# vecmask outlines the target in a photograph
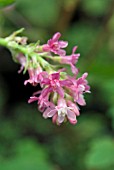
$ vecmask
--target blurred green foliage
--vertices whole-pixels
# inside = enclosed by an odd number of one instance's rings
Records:
[[[25,17],[27,17],[29,19],[30,23],[36,25],[40,27],[50,27],[51,29],[51,25],[53,25],[57,19],[59,12],[58,14],[59,6],[59,2],[58,4],[56,0],[49,0],[45,2],[46,1],[39,0],[34,3],[31,3],[31,0],[20,0],[17,2],[22,12],[23,14],[24,12]]]
[[[52,170],[54,169],[51,164],[46,157],[47,157],[47,155],[44,149],[39,143],[39,145],[35,142],[34,141],[29,139],[28,141],[27,139],[20,142],[19,141],[15,147],[16,156],[14,159],[13,157],[8,159],[1,159],[0,166],[2,170],[10,169],[21,170],[19,169],[30,170],[38,170],[38,169],[42,170],[46,169],[47,170]]]
[[[109,0],[103,0],[105,1],[99,0],[95,0],[93,1],[89,0],[86,0],[82,1],[82,6],[87,14],[89,14],[95,16],[101,16],[107,13],[107,8],[108,8],[110,4],[110,3],[108,2],[112,0],[107,1]]]
[[[27,30],[23,34],[29,37],[29,42],[36,41],[39,39],[43,42],[45,42],[51,37],[54,32],[59,31],[62,33],[62,39],[68,40],[69,44],[67,51],[70,54],[74,45],[78,45],[78,50],[76,50],[82,54],[77,64],[80,69],[81,74],[86,71],[89,72],[88,80],[91,87],[91,94],[85,96],[87,102],[87,106],[80,109],[81,114],[78,118],[78,122],[76,126],[72,126],[67,123],[59,127],[52,124],[51,120],[44,120],[40,112],[37,111],[36,104],[27,105],[28,98],[34,90],[28,87],[24,87],[23,82],[27,77],[29,75],[17,75],[17,66],[11,62],[11,58],[10,53],[1,47],[0,50],[0,127],[0,170],[17,170],[21,169],[28,170],[49,170],[47,169],[62,170],[113,170],[114,168],[114,86],[114,0],[48,0],[44,1],[38,0],[17,0],[15,4],[1,10],[0,13],[0,36],[5,37],[13,31],[24,26]],[[0,7],[7,6],[11,4],[14,0],[2,0],[0,3]]]
[[[14,0],[0,0],[0,8],[6,7],[14,3],[16,1]]]
[[[99,139],[94,140],[91,144],[91,150],[90,150],[86,159],[86,163],[88,167],[92,168],[96,167],[94,168],[104,169],[102,170],[107,169],[105,170],[110,169],[112,169],[114,166],[114,144],[112,138],[111,138],[107,136],[106,135],[103,139],[103,137]]]

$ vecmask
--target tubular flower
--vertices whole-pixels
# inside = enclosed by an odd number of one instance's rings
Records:
[[[75,52],[77,48],[77,46],[75,46],[72,51],[72,54],[68,56],[61,56],[61,63],[70,64],[70,63],[74,65],[77,63],[78,59],[80,56],[80,54],[79,53],[75,54]]]
[[[40,67],[36,68],[38,69],[29,68],[28,71],[30,79],[29,79],[24,82],[24,86],[25,85],[28,83],[33,84],[31,85],[35,86],[39,83],[40,83],[41,76],[42,70],[42,68]]]
[[[48,40],[47,44],[44,44],[43,46],[43,50],[47,52],[54,52],[52,53],[57,54],[61,56],[63,55],[63,56],[66,54],[65,50],[60,49],[63,48],[67,47],[68,43],[69,42],[63,41],[59,41],[59,39],[61,36],[62,35],[58,32],[55,34],[54,35],[52,38],[53,39]]]
[[[73,74],[77,74],[78,72],[78,70],[75,66],[76,62],[77,64],[78,59],[80,56],[80,54],[79,53],[75,54],[75,52],[77,48],[77,46],[75,46],[72,51],[72,54],[68,56],[61,56],[61,63],[65,64],[69,64],[71,67],[72,72]]]
[[[52,118],[52,122],[60,125],[68,120],[72,124],[77,124],[77,118],[80,114],[78,105],[84,106],[86,103],[84,97],[84,93],[90,93],[90,87],[87,80],[88,73],[84,73],[81,77],[78,77],[78,73],[79,71],[76,65],[81,54],[76,53],[77,46],[73,47],[71,55],[66,55],[66,51],[62,49],[68,46],[68,42],[60,40],[61,34],[58,32],[54,34],[52,38],[48,40],[47,44],[40,45],[38,40],[38,43],[27,44],[26,37],[24,39],[16,35],[20,33],[24,30],[22,28],[5,39],[2,39],[2,43],[11,51],[14,61],[20,64],[21,66],[19,73],[23,70],[23,74],[24,73],[28,72],[29,76],[29,79],[24,81],[24,85],[27,85],[29,83],[33,86],[38,87],[38,91],[33,94],[28,101],[28,103],[37,102],[38,108],[42,113],[42,115],[45,119]],[[70,65],[71,73],[69,76],[69,69],[65,69],[69,67]],[[41,89],[39,91],[39,84]]]
[[[75,102],[76,102],[80,105],[82,105],[82,106],[86,104],[86,102],[85,102],[83,94],[86,93],[90,93],[90,86],[88,84],[88,80],[87,82],[86,78],[88,74],[89,73],[85,73],[81,76],[83,77],[78,78],[77,80],[73,78],[71,78],[71,80],[73,84],[73,86],[72,84],[70,88],[71,92],[71,93],[73,97]]]

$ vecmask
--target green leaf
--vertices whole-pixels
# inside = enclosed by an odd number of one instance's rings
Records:
[[[88,153],[86,158],[86,162],[87,168],[91,168],[89,169],[95,168],[104,169],[108,169],[113,166],[114,166],[114,143],[112,138],[108,137],[102,137],[104,138],[97,139],[92,142],[90,151]]]
[[[26,170],[46,170],[52,170],[54,169],[52,165],[48,160],[48,158],[47,154],[42,146],[34,141],[30,140],[26,139],[28,140],[23,140],[17,144],[15,149],[16,155],[13,157],[6,159],[0,159],[0,166],[1,170],[21,170],[19,169]]]
[[[16,1],[14,0],[0,0],[0,8],[3,8],[12,4]]]

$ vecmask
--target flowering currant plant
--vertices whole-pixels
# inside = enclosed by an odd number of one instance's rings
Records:
[[[66,51],[63,49],[68,46],[68,42],[60,40],[61,34],[58,32],[54,34],[52,38],[48,40],[47,44],[40,45],[39,40],[37,43],[27,44],[27,37],[21,37],[17,35],[23,31],[23,28],[11,34],[8,38],[0,38],[0,45],[4,46],[10,50],[14,61],[21,65],[19,73],[23,71],[24,73],[28,72],[29,78],[23,82],[26,86],[29,82],[32,86],[36,86],[40,84],[41,90],[34,93],[27,102],[30,103],[36,101],[38,105],[38,109],[42,112],[42,114],[45,119],[52,118],[52,122],[60,125],[68,120],[72,124],[77,124],[77,118],[80,114],[79,109],[79,105],[84,106],[86,103],[84,99],[84,93],[90,93],[90,87],[87,80],[88,73],[84,73],[81,77],[78,77],[78,73],[79,71],[76,66],[75,66],[81,54],[77,53],[76,54],[77,46],[73,47],[71,55],[66,55]],[[71,69],[72,75],[69,75],[66,65],[69,65]]]

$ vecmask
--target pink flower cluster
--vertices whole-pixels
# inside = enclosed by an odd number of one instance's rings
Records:
[[[27,62],[27,58],[22,54],[19,54],[16,58],[21,65],[21,67],[20,72],[24,69],[26,69],[27,70],[29,75],[29,79],[24,82],[25,86],[28,82],[34,86],[40,85],[42,89],[34,94],[29,100],[28,103],[32,102],[37,101],[38,107],[39,110],[43,113],[43,117],[46,119],[48,118],[52,118],[53,123],[55,123],[58,125],[68,120],[71,124],[76,124],[77,122],[77,118],[80,114],[78,105],[84,106],[86,103],[84,99],[84,93],[90,93],[90,85],[89,87],[88,82],[86,79],[88,73],[84,73],[80,78],[77,78],[78,73],[78,69],[75,66],[77,62],[80,55],[79,53],[75,54],[77,47],[77,46],[74,47],[71,55],[66,55],[66,51],[62,49],[68,46],[68,42],[59,40],[61,34],[58,32],[45,44],[41,46],[39,45],[35,48],[37,48],[37,54],[38,54],[40,58],[34,55],[32,59],[31,57]],[[71,66],[72,76],[68,75],[67,70],[61,67],[64,65],[62,64]],[[59,69],[55,66],[59,64]],[[44,64],[45,61],[48,64]],[[50,63],[51,60],[51,65]]]

